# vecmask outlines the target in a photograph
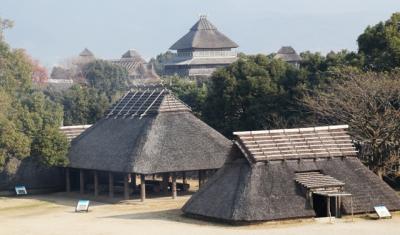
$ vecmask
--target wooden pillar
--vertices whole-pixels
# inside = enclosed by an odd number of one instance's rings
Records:
[[[129,174],[125,174],[124,179],[124,198],[125,200],[129,200],[129,178],[130,174],[128,173]]]
[[[109,197],[112,198],[114,197],[114,184],[113,173],[111,172],[109,172]]]
[[[182,172],[182,176],[183,190],[185,193],[187,190],[186,185],[187,183],[186,172]]]
[[[198,172],[199,189],[202,187],[203,183],[203,172],[204,171],[200,170]]]
[[[98,186],[99,188],[98,181],[98,175],[97,171],[95,171],[93,172],[94,178],[94,196],[97,197],[99,193],[99,191]]]
[[[133,173],[132,175],[131,173],[131,184],[133,185],[133,189],[136,189],[137,182],[136,181],[136,177],[137,175]]]
[[[70,176],[70,170],[69,168],[65,168],[66,184],[66,192],[70,193],[69,192],[71,191]]]
[[[163,176],[162,187],[162,191],[165,192],[163,193],[168,192],[169,180],[169,173],[164,173]]]
[[[140,181],[141,185],[140,183],[140,194],[141,202],[145,202],[144,201],[146,197],[146,191],[145,180],[145,176],[146,175],[142,174],[140,176],[141,183]]]
[[[177,198],[177,192],[176,177],[176,173],[174,173],[176,172],[172,173],[172,198],[175,199]]]
[[[80,193],[83,194],[84,194],[84,173],[83,169],[80,169]]]
[[[331,197],[327,196],[327,216],[330,217],[331,217],[330,202],[330,198]]]

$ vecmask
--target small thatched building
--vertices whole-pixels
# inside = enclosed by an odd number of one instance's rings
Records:
[[[183,210],[186,214],[205,217],[232,222],[246,222],[263,221],[305,217],[338,216],[345,214],[371,212],[374,206],[384,205],[390,210],[400,210],[400,200],[395,191],[387,185],[361,163],[357,157],[357,153],[346,130],[347,126],[329,126],[323,127],[262,131],[234,132],[236,146],[242,153],[240,157],[228,161],[184,206]]]
[[[281,59],[286,62],[290,64],[292,64],[296,67],[300,67],[300,62],[301,64],[302,59],[293,48],[294,47],[288,46],[284,46],[280,48],[274,57],[276,59]]]
[[[80,135],[72,140],[69,155],[69,169],[80,169],[80,191],[84,191],[85,182],[83,170],[88,170],[93,175],[94,193],[98,195],[98,172],[109,174],[109,188],[110,196],[113,196],[113,174],[124,174],[124,186],[125,198],[129,195],[128,182],[132,175],[141,174],[141,185],[142,199],[144,199],[145,175],[159,174],[161,173],[172,174],[172,188],[176,197],[176,174],[189,171],[199,171],[200,178],[206,171],[221,168],[230,153],[233,143],[193,115],[190,108],[177,98],[168,90],[162,87],[155,88],[144,88],[126,93],[110,110],[106,116],[86,130]],[[69,175],[67,171],[67,190],[69,186]]]

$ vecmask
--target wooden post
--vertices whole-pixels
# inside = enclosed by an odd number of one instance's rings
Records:
[[[187,191],[186,187],[187,181],[186,176],[186,172],[182,172],[182,176],[183,190],[185,193]]]
[[[331,197],[327,196],[327,215],[329,218],[330,223],[331,221],[331,217],[330,202],[330,198]]]
[[[137,185],[137,181],[136,177],[137,175],[133,173],[132,175],[131,173],[131,185],[132,185],[134,190],[135,190]]]
[[[172,173],[172,198],[175,199],[176,199],[177,195],[177,191],[176,178],[176,173],[174,173],[176,172]]]
[[[125,174],[124,179],[124,198],[125,200],[129,200],[129,175],[131,174],[127,173],[129,174]]]
[[[95,171],[93,172],[94,178],[94,196],[97,197],[99,193],[98,184],[98,175],[97,171]]]
[[[80,169],[80,193],[83,194],[84,194],[84,173],[83,169]]]
[[[164,193],[168,192],[169,180],[169,173],[164,173],[163,176],[162,186],[162,190]]]
[[[66,172],[65,170],[66,180],[66,192],[70,193],[69,192],[71,191],[70,176],[70,170],[69,168],[65,168]]]
[[[113,173],[111,172],[109,172],[109,197],[112,198],[113,198],[114,194],[114,186]]]
[[[146,175],[142,174],[140,176],[141,181],[140,188],[140,194],[141,202],[145,202],[144,201],[146,197],[146,191],[145,180],[145,176]]]
[[[204,171],[200,170],[198,172],[198,183],[199,181],[198,186],[199,184],[199,190],[202,186],[203,182],[203,172]]]

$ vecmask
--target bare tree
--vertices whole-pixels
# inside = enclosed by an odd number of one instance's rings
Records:
[[[345,75],[345,80],[334,84],[330,89],[323,91],[318,91],[305,97],[304,102],[317,116],[319,122],[340,123],[344,123],[350,125],[350,132],[360,145],[363,153],[361,157],[372,170],[381,177],[390,170],[395,168],[398,169],[399,159],[400,137],[400,72],[389,74],[368,72],[361,74],[349,74]]]

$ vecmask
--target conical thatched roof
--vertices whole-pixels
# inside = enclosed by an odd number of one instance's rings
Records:
[[[284,46],[280,48],[277,53],[274,57],[274,58],[278,59],[282,59],[283,61],[290,62],[300,62],[302,59],[297,53],[291,46]]]
[[[400,200],[395,191],[393,190],[363,165],[357,157],[352,154],[347,155],[348,148],[347,143],[348,136],[345,132],[345,126],[312,128],[246,132],[236,132],[236,143],[242,155],[235,159],[230,160],[184,205],[183,210],[186,214],[233,222],[246,222],[308,217],[315,217],[316,213],[306,195],[306,191],[311,189],[317,192],[318,187],[343,187],[346,193],[352,194],[354,213],[372,212],[375,205],[384,205],[390,210],[400,210]],[[351,204],[350,197],[342,197],[343,207],[343,213],[351,214]],[[320,152],[335,153],[328,156],[323,154],[319,155]],[[342,139],[346,146],[340,147]]]
[[[199,20],[196,24],[191,27],[190,31],[181,38],[174,44],[169,48],[172,50],[190,49],[197,48],[209,49],[224,48],[236,48],[239,46],[226,36],[220,32],[218,30],[213,24],[207,20],[205,16],[201,16]]]
[[[216,169],[221,167],[230,153],[233,144],[219,133],[194,116],[189,108],[169,91],[163,88],[142,89],[129,92],[112,107],[107,115],[72,141],[72,145],[69,153],[70,167],[119,172],[130,172],[148,174],[165,172],[184,171],[204,169]]]
[[[135,50],[131,49],[132,50],[129,50],[123,54],[121,58],[124,59],[131,59],[139,62],[146,63],[146,62],[139,53]]]
[[[94,55],[89,49],[85,48],[84,49],[79,55],[79,56],[84,57],[94,57]]]

